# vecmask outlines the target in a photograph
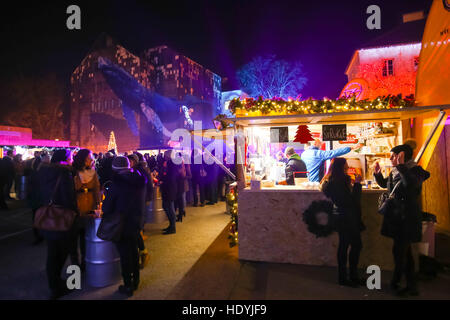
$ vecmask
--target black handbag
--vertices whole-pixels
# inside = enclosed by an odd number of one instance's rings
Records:
[[[124,215],[120,212],[115,212],[112,214],[103,215],[101,222],[97,231],[97,237],[103,240],[116,242],[120,240],[123,231],[124,225]]]
[[[398,201],[394,198],[394,193],[398,186],[400,185],[401,181],[398,181],[391,192],[392,193],[385,192],[381,194],[378,200],[378,213],[382,215],[386,215],[388,212],[392,212],[396,206],[396,202]]]

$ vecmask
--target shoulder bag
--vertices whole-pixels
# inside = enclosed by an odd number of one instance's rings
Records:
[[[48,205],[40,207],[36,212],[34,222],[34,227],[41,230],[50,231],[69,231],[72,227],[77,216],[77,212],[73,210],[53,203],[55,195],[60,183],[61,179],[61,173],[58,178],[54,189]]]
[[[385,192],[381,194],[378,200],[378,213],[382,215],[384,215],[394,208],[396,204],[395,203],[396,201],[394,197],[394,193],[397,188],[400,184],[401,180],[396,183],[396,184],[391,192],[392,193]]]

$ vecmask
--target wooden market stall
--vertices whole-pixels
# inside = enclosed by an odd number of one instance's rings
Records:
[[[284,263],[335,266],[338,238],[336,232],[327,237],[319,237],[308,231],[308,227],[302,220],[303,213],[316,201],[328,200],[316,185],[311,186],[304,183],[293,186],[278,185],[262,181],[260,190],[249,188],[249,175],[245,166],[237,164],[237,177],[240,188],[238,197],[239,219],[239,258],[245,260]],[[364,178],[368,181],[372,174],[370,169],[372,157],[385,160],[385,164],[389,163],[388,159],[390,149],[393,145],[400,144],[406,139],[411,137],[411,119],[423,117],[435,118],[435,122],[429,133],[432,137],[434,132],[433,127],[438,127],[445,118],[445,110],[450,108],[448,105],[444,106],[413,107],[366,111],[257,116],[239,113],[236,118],[227,119],[233,123],[236,131],[243,132],[245,137],[254,128],[265,128],[304,124],[311,126],[334,124],[343,124],[356,126],[371,123],[391,123],[395,129],[390,134],[378,135],[380,139],[389,138],[392,144],[379,153],[371,152],[359,156],[363,158]],[[362,218],[367,228],[362,234],[363,246],[360,261],[360,268],[375,264],[386,270],[391,270],[393,266],[391,239],[380,235],[382,216],[377,213],[377,203],[379,196],[384,190],[376,186],[363,188],[362,199]],[[419,157],[423,154],[429,141],[425,141],[425,145]],[[347,157],[354,157],[356,153],[351,153]],[[240,154],[246,154],[245,150]]]

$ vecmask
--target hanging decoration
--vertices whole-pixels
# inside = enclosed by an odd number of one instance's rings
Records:
[[[362,111],[397,109],[405,108],[414,106],[414,99],[413,95],[404,98],[400,95],[389,95],[376,98],[373,100],[358,100],[354,97],[349,98],[343,97],[336,100],[332,100],[325,98],[321,100],[308,99],[306,100],[284,100],[280,98],[264,99],[260,96],[258,99],[248,98],[241,100],[237,97],[229,102],[229,110],[238,117],[272,115],[284,115],[305,114],[328,113]]]
[[[333,233],[337,228],[337,214],[334,213],[333,207],[333,203],[329,201],[323,200],[318,201],[313,201],[309,207],[304,211],[303,216],[303,220],[307,225],[308,231],[316,235],[316,237],[326,237]]]
[[[297,129],[296,135],[293,141],[294,142],[301,142],[299,143],[305,144],[310,141],[314,140],[314,139],[307,125],[299,125]]]
[[[234,246],[238,245],[238,212],[237,193],[235,189],[231,189],[230,193],[228,193],[226,197],[228,205],[229,205],[229,212],[231,216],[231,226],[230,226],[228,239],[230,240],[230,247],[234,247]]]

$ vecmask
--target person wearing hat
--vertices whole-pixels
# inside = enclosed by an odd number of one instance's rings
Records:
[[[421,241],[422,233],[422,226],[420,198],[423,182],[430,177],[430,173],[426,171],[412,159],[413,154],[413,150],[409,144],[403,144],[392,148],[390,159],[393,169],[387,178],[383,177],[379,163],[375,162],[374,173],[375,179],[380,186],[387,189],[389,194],[393,191],[393,198],[397,200],[387,213],[384,214],[381,232],[382,235],[393,239],[393,252],[395,267],[393,277],[391,281],[391,289],[397,294],[401,296],[406,296],[410,295],[415,296],[419,294],[415,277],[415,273],[414,262],[410,244]],[[400,289],[400,284],[403,274],[406,278],[406,288]]]
[[[145,208],[145,191],[146,178],[137,171],[133,171],[130,167],[130,163],[127,157],[121,156],[116,156],[112,163],[113,174],[111,187],[107,193],[102,208],[104,217],[111,215],[123,215],[123,226],[120,238],[115,243],[119,253],[121,261],[121,267],[124,284],[119,287],[119,292],[128,296],[132,296],[134,291],[137,290],[140,281],[139,268],[139,253],[138,244],[141,227],[142,218]]]

